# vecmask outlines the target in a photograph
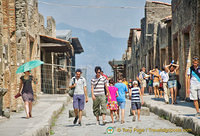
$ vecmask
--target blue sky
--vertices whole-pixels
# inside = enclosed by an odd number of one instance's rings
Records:
[[[140,19],[145,16],[144,15],[144,10],[145,0],[38,0],[39,2],[39,12],[43,14],[45,16],[43,17],[49,16],[53,16],[55,19],[57,24],[61,23],[65,23],[72,26],[80,28],[85,29],[92,32],[99,30],[102,30],[107,32],[113,36],[116,37],[127,38],[129,33],[129,29],[133,27],[136,28],[136,27],[140,27]],[[91,8],[71,7],[76,5],[83,6],[93,6],[116,7],[135,7],[133,8],[124,9],[116,8]],[[171,0],[159,0],[167,3],[171,3]],[[50,4],[45,4],[42,2],[46,2]]]
[[[113,59],[121,59],[122,55],[125,51],[127,47],[127,42],[129,34],[130,28],[136,28],[140,27],[140,21],[144,16],[144,12],[145,0],[39,0],[39,12],[45,17],[45,21],[47,16],[53,16],[57,24],[63,23],[71,26],[77,28],[86,30],[90,32],[95,32],[104,31],[111,35],[113,39],[124,38],[123,43],[116,45],[112,45],[108,43],[115,43],[112,41],[105,41],[107,48],[102,46],[105,50],[109,50],[114,49],[110,54],[105,54],[105,57],[99,61],[100,55],[97,53],[91,53],[91,47],[89,49],[90,39],[83,43],[83,41],[88,38],[82,39],[79,36],[79,39],[85,51],[85,52],[81,54],[76,56],[76,65],[81,66],[88,65],[85,67],[89,67],[88,71],[93,71],[94,65],[99,65],[103,67],[104,71],[107,75],[112,75],[111,68],[107,62]],[[101,50],[97,45],[93,44],[92,49],[99,52]],[[88,72],[88,78],[92,77],[94,73],[92,72]],[[171,3],[171,0],[159,0],[162,2]],[[100,38],[102,42],[103,35],[102,37],[97,37],[97,42]],[[121,7],[132,7],[130,8],[119,8]],[[104,54],[105,52],[100,53]],[[92,60],[95,59],[95,61]]]

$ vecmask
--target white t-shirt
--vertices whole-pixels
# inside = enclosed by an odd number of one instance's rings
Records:
[[[160,74],[163,81],[164,82],[168,82],[169,78],[168,73],[164,71],[163,70]]]
[[[81,76],[78,80],[74,77],[70,80],[70,86],[75,83],[72,82],[74,82],[73,79],[74,78],[75,78],[76,88],[75,86],[74,94],[84,94],[84,87],[86,87],[86,82],[85,78]]]
[[[200,89],[200,83],[197,79],[196,77],[195,79],[195,77],[191,75],[190,83],[190,87],[191,86],[194,88]],[[187,75],[190,75],[190,67],[187,71]]]

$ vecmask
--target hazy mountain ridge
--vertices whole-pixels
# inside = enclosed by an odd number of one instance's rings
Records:
[[[121,59],[122,55],[124,52],[127,46],[127,39],[123,38],[117,38],[113,37],[108,33],[104,31],[100,30],[94,32],[90,32],[86,30],[78,28],[62,23],[57,25],[57,30],[63,30],[68,29],[72,30],[72,36],[74,37],[78,37],[83,47],[84,51],[82,54],[76,56],[76,65],[79,66],[79,65],[83,66],[85,65],[86,66],[95,67],[95,65],[100,65],[106,73],[110,75],[111,73],[111,69],[108,63],[108,61],[113,59],[114,58]]]

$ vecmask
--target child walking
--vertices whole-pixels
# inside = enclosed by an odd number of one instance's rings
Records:
[[[113,114],[114,111],[116,116],[117,116],[117,120],[119,120],[118,113],[117,115],[118,106],[117,102],[116,97],[118,97],[118,88],[114,87],[114,83],[113,79],[110,79],[109,81],[109,85],[108,89],[110,93],[111,99],[108,98],[107,109],[110,109],[110,114],[112,121],[112,123],[114,123]]]
[[[136,116],[135,114],[137,113],[135,113],[137,109],[138,117],[138,121],[140,121],[140,112],[141,106],[140,97],[141,95],[142,103],[143,105],[143,96],[141,94],[140,88],[138,87],[138,83],[137,81],[133,81],[133,87],[130,91],[129,93],[129,97],[131,100],[131,107],[133,116],[133,120],[131,121],[135,121],[136,120]]]

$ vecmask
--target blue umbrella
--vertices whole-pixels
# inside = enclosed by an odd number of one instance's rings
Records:
[[[35,60],[27,62],[22,65],[17,69],[16,73],[22,73],[28,71],[29,71],[34,68],[39,66],[45,62],[38,60]]]

